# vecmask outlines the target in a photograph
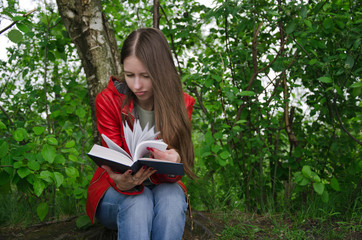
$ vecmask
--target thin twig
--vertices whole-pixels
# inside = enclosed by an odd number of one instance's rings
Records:
[[[178,57],[175,46],[174,41],[173,34],[170,34],[172,50],[173,51],[177,64],[180,77],[181,76],[183,75],[180,63]],[[163,13],[165,17],[167,23],[170,25],[170,23],[164,10],[162,7],[163,6],[160,6],[161,10]]]
[[[10,25],[6,27],[2,30],[0,31],[0,35],[1,34],[12,27],[14,25],[18,22],[20,21],[18,19],[17,21],[13,21]],[[23,17],[26,17],[35,11],[37,10],[35,9],[32,10],[23,15]]]
[[[160,21],[159,9],[160,5],[159,0],[154,0],[153,3],[154,3],[153,8],[153,26],[154,28],[159,29],[159,19]]]
[[[10,124],[13,125],[13,122],[9,115],[7,114],[4,108],[0,105],[0,108],[1,110],[9,120]]]
[[[341,120],[340,116],[338,111],[336,102],[334,102],[334,106],[337,118],[338,121],[343,131],[350,137],[360,145],[362,145],[362,142],[357,139],[350,133],[349,132],[344,126],[342,121]]]

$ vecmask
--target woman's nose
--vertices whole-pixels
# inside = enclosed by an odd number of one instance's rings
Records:
[[[135,77],[134,86],[135,89],[139,89],[143,86],[142,85],[140,77],[137,76]]]

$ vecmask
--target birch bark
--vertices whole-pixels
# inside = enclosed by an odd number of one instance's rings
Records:
[[[86,75],[90,100],[90,104],[92,111],[93,133],[94,142],[100,142],[100,138],[97,130],[96,123],[94,100],[96,96],[107,84],[111,75],[121,75],[120,55],[114,33],[107,21],[102,10],[101,0],[57,0],[58,9],[68,33],[72,41],[75,45]]]

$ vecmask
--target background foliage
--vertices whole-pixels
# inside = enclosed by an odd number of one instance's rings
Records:
[[[312,217],[327,215],[361,222],[361,118],[361,5],[358,1],[256,1],[236,0],[214,1],[214,8],[207,7],[195,1],[160,1],[160,27],[168,38],[186,91],[197,99],[193,115],[193,132],[196,157],[195,171],[200,178],[195,182],[186,179],[193,208],[200,210],[235,209],[260,212],[277,211],[295,212],[313,208]],[[0,61],[0,162],[0,178],[1,198],[20,202],[24,199],[32,216],[36,214],[41,221],[84,212],[87,186],[94,171],[94,165],[85,155],[92,145],[90,109],[86,83],[75,48],[70,40],[53,3],[41,4],[37,10],[25,17],[17,1],[0,1],[1,17],[17,23],[4,33],[16,45],[7,49],[7,61]],[[152,27],[152,5],[147,1],[104,1],[104,11],[115,32],[119,45],[128,34],[139,26]],[[3,205],[0,223],[20,221],[9,213],[9,202],[1,201]]]

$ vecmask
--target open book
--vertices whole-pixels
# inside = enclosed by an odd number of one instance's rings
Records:
[[[108,148],[95,144],[87,155],[99,166],[107,165],[115,172],[123,173],[131,168],[132,173],[136,173],[141,167],[145,166],[154,168],[159,173],[163,174],[184,175],[183,163],[177,163],[145,157],[143,156],[150,152],[146,148],[155,148],[164,151],[167,149],[167,144],[162,141],[156,139],[159,132],[155,133],[154,127],[149,129],[147,124],[143,131],[138,120],[135,120],[133,128],[133,132],[126,122],[124,126],[124,133],[126,142],[130,152],[130,155],[123,149],[102,133],[102,139],[107,143]]]

